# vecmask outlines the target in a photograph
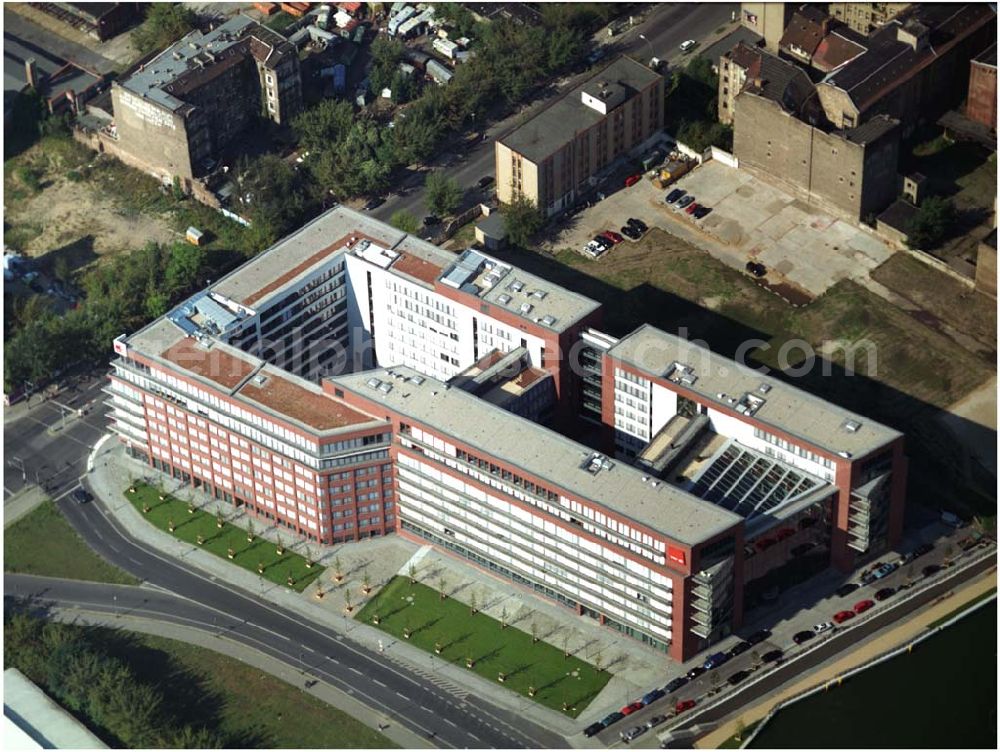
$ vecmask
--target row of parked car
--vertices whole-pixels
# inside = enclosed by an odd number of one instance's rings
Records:
[[[707,671],[719,667],[732,658],[749,650],[755,645],[769,638],[771,634],[770,630],[763,629],[753,634],[726,652],[716,653],[708,657],[702,665],[694,667],[684,675],[676,677],[661,688],[652,690],[639,699],[610,714],[600,721],[588,726],[584,731],[585,736],[591,737],[620,720],[664,697],[674,693]],[[665,721],[669,717],[664,715],[654,715],[644,726],[636,726],[620,733],[621,738],[627,742]],[[678,700],[674,705],[673,714],[677,715],[696,706],[696,699]],[[760,657],[764,664],[782,659],[783,654],[782,650],[772,650]],[[728,678],[729,682],[735,685],[750,675],[750,671],[741,671]]]
[[[648,231],[648,227],[643,221],[636,218],[629,218],[626,224],[621,227],[621,233],[610,230],[605,231],[599,234],[584,247],[583,253],[594,258],[598,258],[627,237],[632,240],[638,240]]]
[[[676,188],[665,195],[665,203],[674,207],[675,211],[681,210],[699,220],[711,213],[712,209],[704,205],[697,203],[695,196],[687,193],[684,189]]]

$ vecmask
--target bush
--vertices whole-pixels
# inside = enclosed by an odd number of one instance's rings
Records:
[[[133,32],[132,43],[141,54],[145,55],[164,48],[194,29],[196,20],[195,13],[186,5],[179,3],[154,3],[149,5],[145,21]]]
[[[907,244],[911,249],[931,249],[939,247],[950,234],[954,227],[957,216],[952,200],[939,197],[930,197],[923,201],[909,225]]]
[[[391,215],[390,224],[396,228],[406,233],[415,234],[419,232],[421,226],[419,220],[411,212],[404,210],[398,210]]]

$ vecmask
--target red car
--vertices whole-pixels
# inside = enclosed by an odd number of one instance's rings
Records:
[[[696,706],[696,701],[692,699],[687,700],[679,701],[675,707],[675,713],[679,714]]]
[[[778,541],[783,540],[795,534],[796,531],[792,528],[783,528],[777,531],[776,537]]]
[[[861,601],[860,601],[854,605],[854,612],[857,614],[863,613],[875,605],[874,601],[870,599],[866,599]]]
[[[644,707],[642,703],[637,701],[623,707],[620,711],[622,715],[627,716],[643,708]]]
[[[641,178],[641,174],[635,174],[626,178],[624,182],[624,187],[629,187],[639,182]]]
[[[616,244],[623,242],[623,237],[619,233],[609,230],[602,233],[601,235],[606,238],[613,243]]]
[[[755,545],[758,550],[764,550],[774,545],[775,545],[776,541],[770,538],[764,538],[755,542]]]
[[[700,205],[696,202],[692,202],[684,211],[688,214],[693,214],[695,210],[699,208]]]
[[[833,618],[835,622],[839,624],[851,619],[856,615],[854,611],[849,610],[845,610],[836,613]]]

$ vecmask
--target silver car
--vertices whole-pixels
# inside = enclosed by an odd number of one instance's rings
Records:
[[[635,726],[628,730],[621,732],[621,739],[627,743],[637,738],[644,733],[648,729],[644,726]]]

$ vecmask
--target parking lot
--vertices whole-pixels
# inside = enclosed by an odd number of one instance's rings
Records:
[[[772,288],[786,288],[794,297],[810,299],[820,295],[842,278],[866,278],[870,271],[888,259],[893,251],[873,234],[811,206],[747,173],[712,160],[698,167],[665,190],[658,189],[647,178],[630,187],[618,189],[603,200],[562,222],[547,245],[554,249],[579,249],[604,229],[616,231],[632,216],[703,248],[728,265],[741,270],[752,260],[763,264],[767,270],[766,280]],[[694,196],[696,202],[713,210],[701,220],[663,202],[665,194],[677,187]]]

